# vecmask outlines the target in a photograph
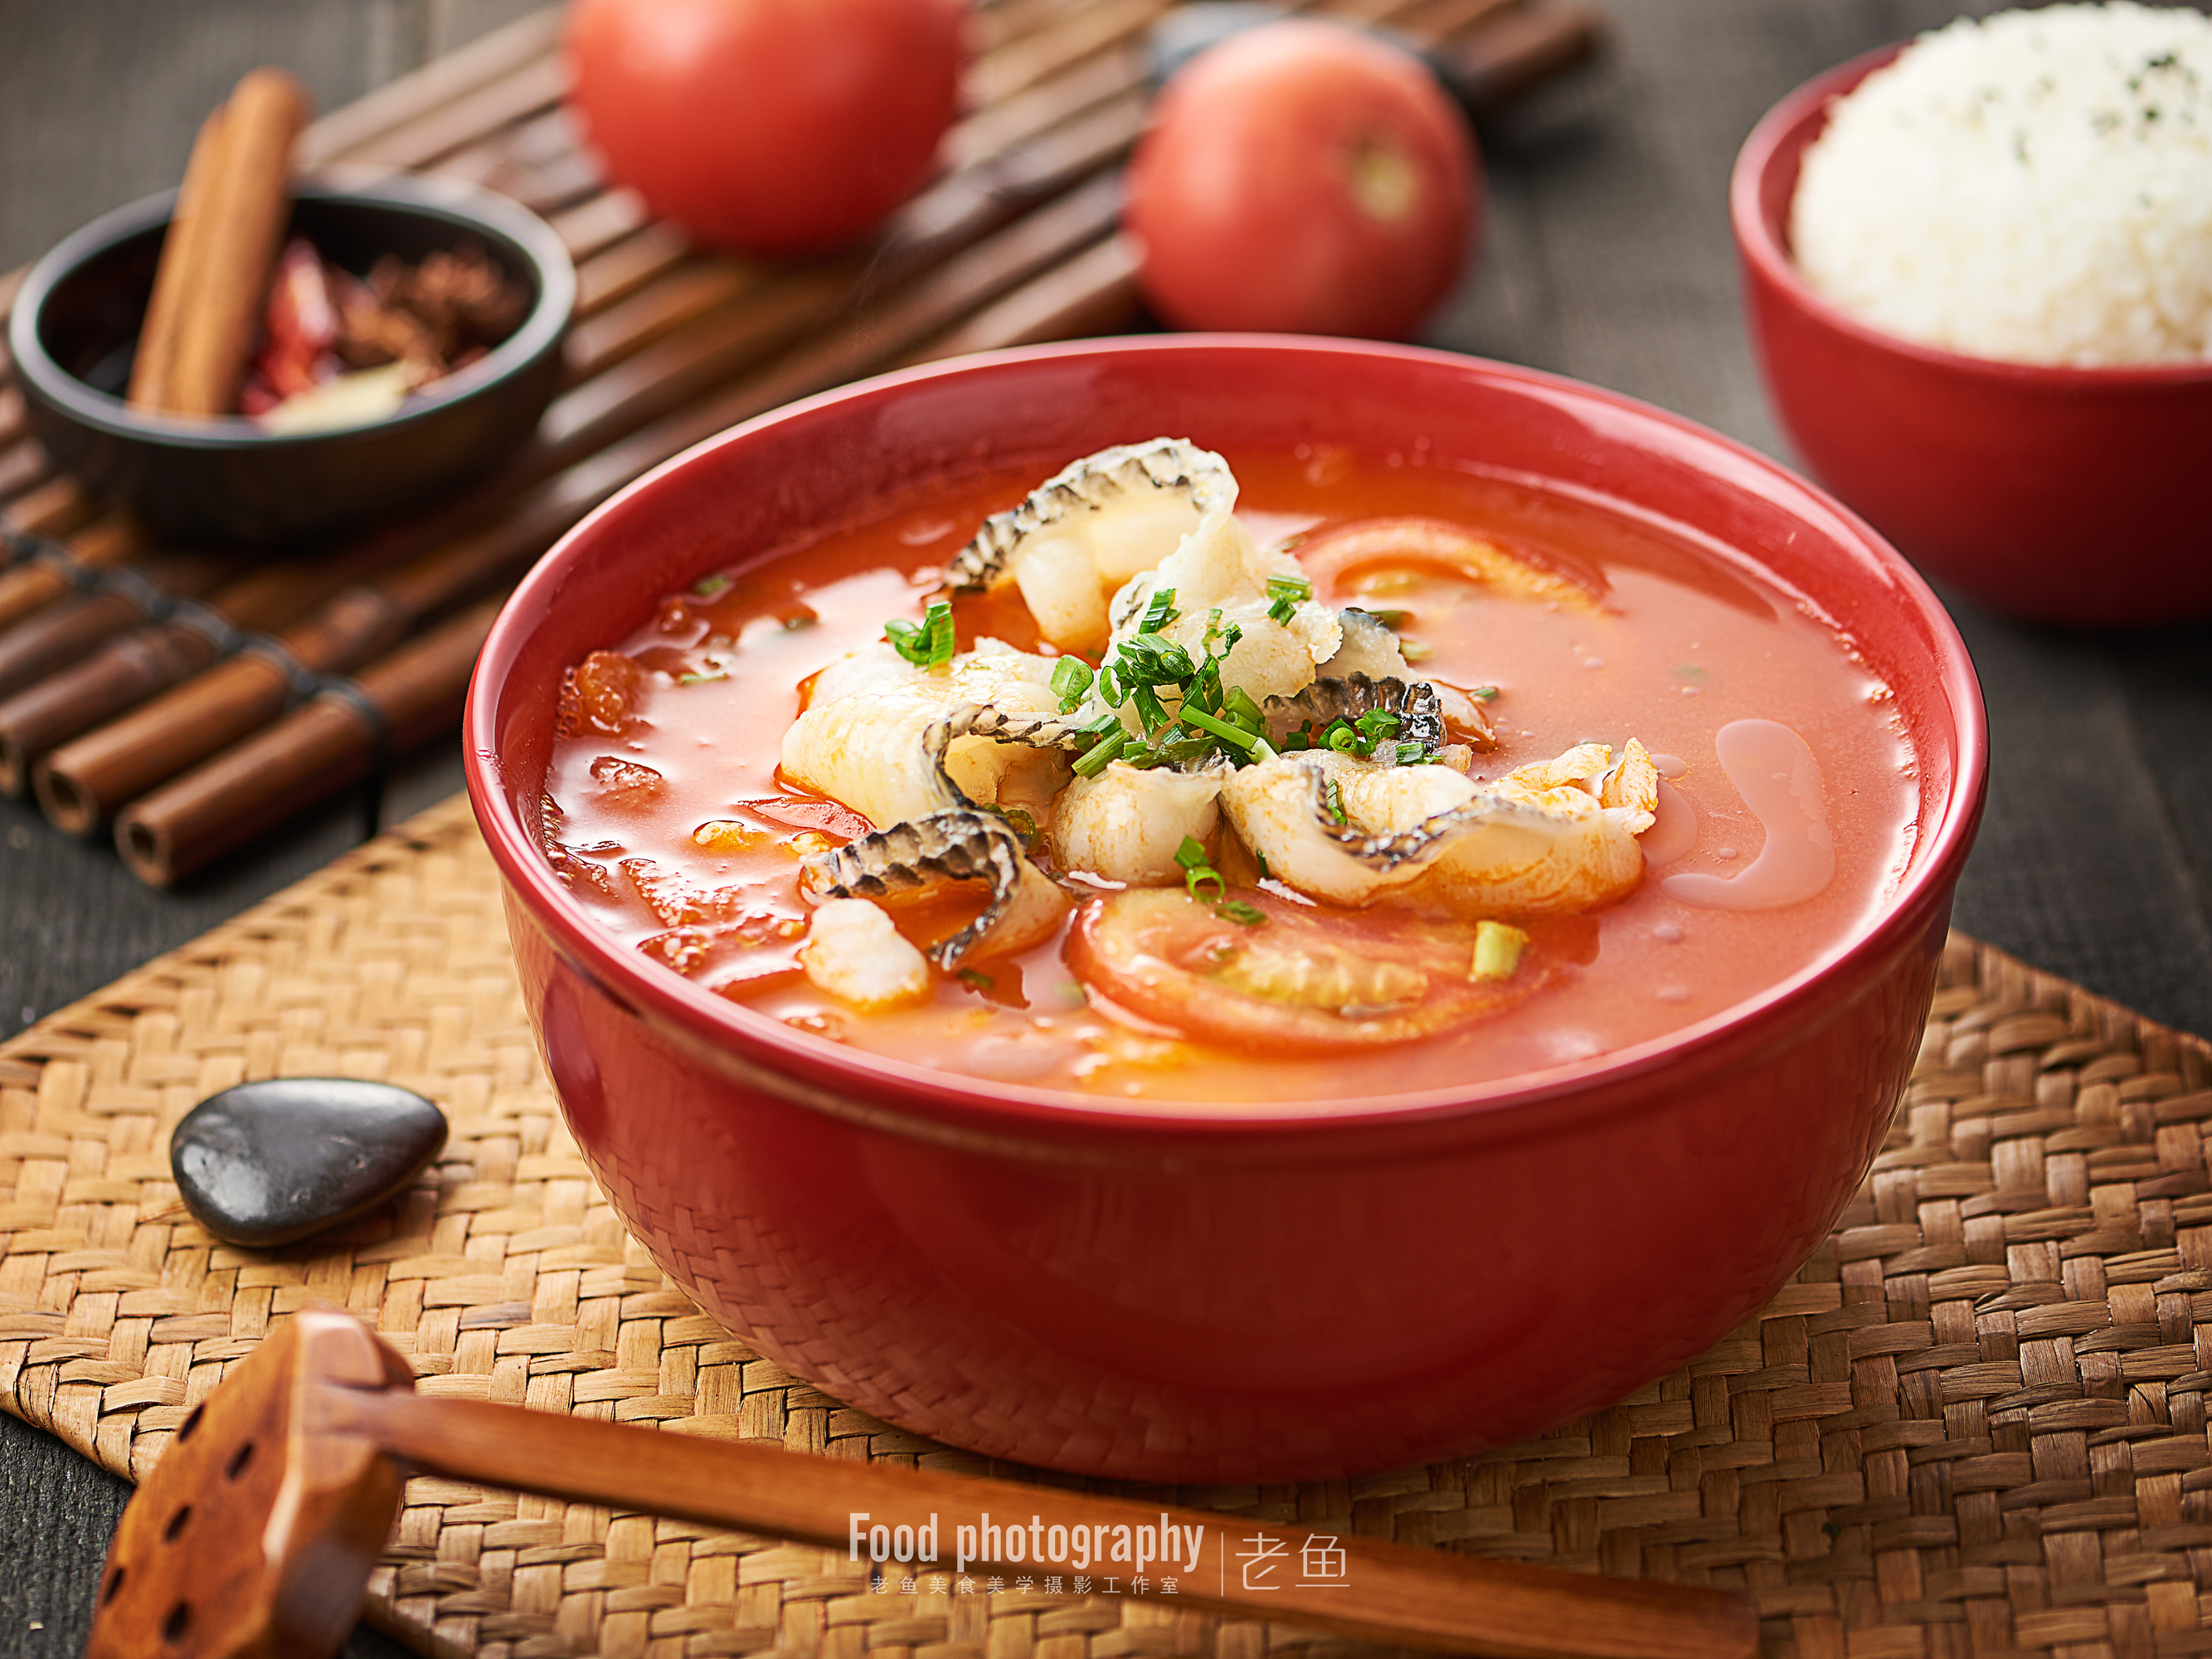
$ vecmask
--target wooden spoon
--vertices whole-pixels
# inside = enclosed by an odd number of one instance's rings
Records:
[[[1725,1659],[1754,1653],[1758,1614],[1748,1598],[1714,1590],[1589,1577],[1345,1537],[1308,1556],[1309,1530],[1059,1490],[833,1460],[479,1402],[417,1396],[407,1362],[346,1314],[305,1310],[276,1328],[186,1420],[122,1518],[103,1572],[87,1659],[219,1659],[333,1655],[345,1639],[412,1472],[693,1521],[842,1550],[866,1563],[870,1528],[937,1525],[937,1561],[885,1565],[896,1573],[1041,1566],[1030,1540],[1059,1528],[1182,1529],[1180,1601],[1399,1645],[1532,1659]],[[984,1511],[1003,1529],[996,1554],[955,1559],[958,1528],[977,1528]]]

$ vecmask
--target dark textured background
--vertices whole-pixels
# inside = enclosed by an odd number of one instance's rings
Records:
[[[1612,0],[1619,46],[1609,64],[1488,134],[1489,234],[1480,268],[1431,330],[1430,343],[1564,372],[1679,410],[1774,454],[1788,455],[1763,402],[1741,325],[1725,210],[1725,182],[1733,153],[1765,107],[1818,70],[1954,15],[1943,0]],[[1952,607],[1983,677],[1995,751],[1988,817],[1958,898],[1961,927],[2166,1022],[2212,1033],[2212,627],[2119,637],[2069,636],[2013,624],[1960,602]],[[530,8],[519,0],[0,0],[0,270],[14,267],[92,215],[173,181],[196,125],[246,67],[276,60],[300,72],[326,109]],[[106,851],[63,838],[19,804],[0,800],[0,1035],[6,1035],[314,868],[352,843],[359,809],[334,805],[171,896],[147,893]],[[0,1654],[73,1655],[82,1643],[100,1556],[128,1490],[46,1437],[0,1417]],[[390,805],[395,817],[459,787],[459,758],[442,748],[403,769]],[[364,1632],[355,1653],[397,1651]],[[2097,550],[2083,549],[2084,582],[2097,580]]]

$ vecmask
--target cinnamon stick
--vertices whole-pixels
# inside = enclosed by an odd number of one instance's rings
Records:
[[[178,355],[191,277],[204,263],[204,247],[212,220],[205,210],[213,175],[219,167],[223,111],[220,106],[204,120],[191,152],[168,226],[133,362],[126,400],[134,406],[159,410],[173,410]]]
[[[209,416],[232,414],[267,295],[270,274],[288,217],[292,149],[310,112],[308,96],[295,79],[283,70],[264,66],[242,77],[223,109],[204,185],[192,205],[191,220],[179,244],[179,258],[188,262],[179,276],[173,362],[161,406],[178,414]]]
[[[370,775],[381,754],[399,754],[447,730],[459,717],[476,658],[502,601],[495,599],[478,603],[363,671],[356,682],[360,701],[326,693],[313,698],[281,721],[200,769],[134,804],[117,820],[117,844],[127,866],[148,884],[165,887],[273,826]]]

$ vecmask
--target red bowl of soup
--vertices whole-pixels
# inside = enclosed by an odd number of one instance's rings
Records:
[[[1027,349],[889,375],[793,405],[713,439],[612,500],[555,549],[518,589],[483,649],[467,712],[469,788],[501,873],[524,994],[569,1126],[624,1222],[702,1308],[790,1372],[890,1423],[990,1455],[1104,1476],[1179,1482],[1310,1478],[1421,1462],[1505,1443],[1615,1401],[1685,1362],[1771,1298],[1825,1235],[1878,1148],[1914,1054],[1984,788],[1986,732],[1969,658],[1940,605],[1909,566],[1854,515],[1778,465],[1672,415],[1543,374],[1415,349],[1300,338],[1187,336]],[[1135,1013],[1078,972],[1126,891],[1083,884],[1061,931],[892,1013],[842,1014],[790,973],[791,939],[806,923],[754,852],[726,853],[709,823],[791,824],[833,842],[867,826],[777,775],[780,745],[814,673],[921,612],[937,573],[982,521],[1074,457],[1168,433],[1227,457],[1252,535],[1304,559],[1316,598],[1386,611],[1431,672],[1482,697],[1496,745],[1468,763],[1480,778],[1582,743],[1639,737],[1667,775],[1637,886],[1591,915],[1528,918],[1528,994],[1467,1027],[1363,1047],[1189,1036],[1227,1009],[1305,1009],[1296,989],[1162,978],[1186,1002]],[[1464,918],[1304,904],[1269,874],[1267,950],[1365,950],[1361,972],[1409,972],[1372,941],[1423,960]],[[1544,580],[1530,589],[1389,551],[1407,525],[1465,526]],[[578,690],[605,696],[610,651],[629,702],[596,726]],[[1260,881],[1223,834],[1216,858],[1231,885]]]
[[[1989,360],[1905,340],[1857,321],[1814,291],[1796,267],[1787,232],[1802,154],[1826,126],[1831,105],[1902,50],[1893,46],[1838,67],[1794,91],[1762,118],[1736,158],[1729,204],[1749,331],[1770,398],[1791,442],[1813,474],[1895,541],[1924,572],[1998,611],[2039,621],[2080,626],[2161,624],[2212,616],[2212,564],[2196,479],[2212,442],[2212,362],[2091,368]]]

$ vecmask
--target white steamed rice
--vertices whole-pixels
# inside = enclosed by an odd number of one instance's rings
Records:
[[[1809,282],[1836,305],[1871,326],[1918,342],[1988,358],[2087,366],[2212,360],[2212,19],[2191,9],[2114,3],[2068,4],[1960,21],[1925,35],[1833,106],[1826,130],[1805,154],[1790,225],[1797,264]]]

